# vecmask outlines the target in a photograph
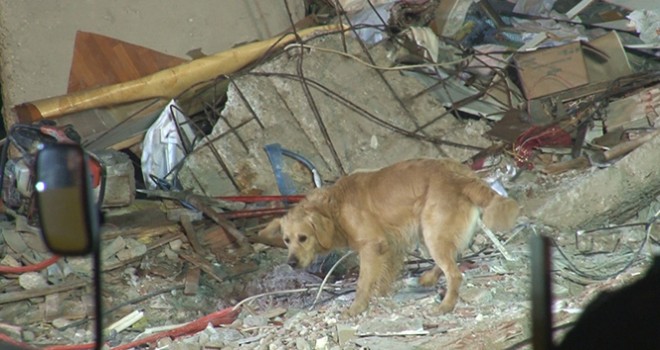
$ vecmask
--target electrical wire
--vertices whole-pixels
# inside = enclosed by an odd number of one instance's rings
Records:
[[[580,276],[595,280],[605,280],[619,275],[631,267],[638,259],[642,251],[648,242],[652,231],[653,225],[660,215],[660,209],[646,224],[644,238],[638,248],[633,253],[631,258],[619,269],[610,273],[599,275],[587,272],[577,267],[575,263],[571,260],[561,247],[553,240],[553,245],[565,261],[570,269],[576,274]],[[603,229],[611,229],[610,227]],[[593,230],[588,231],[593,233]]]
[[[314,51],[336,54],[353,60],[360,64],[370,68],[385,71],[397,71],[410,70],[419,68],[450,67],[465,62],[473,58],[473,55],[452,61],[446,62],[417,64],[393,66],[382,66],[369,63],[354,55],[337,50],[328,48],[300,43],[292,43],[284,47],[285,52],[294,48],[307,49]]]
[[[353,254],[353,251],[349,251],[345,254],[339,259],[335,263],[327,273],[320,286],[310,309],[314,308],[314,307],[318,301],[324,288],[324,287],[332,273],[335,269],[342,261],[348,257]]]
[[[438,137],[427,136],[415,133],[411,131],[402,128],[380,118],[354,103],[338,93],[328,88],[322,84],[310,78],[305,78],[310,85],[328,96],[340,102],[347,107],[380,126],[382,126],[393,131],[406,136],[435,144],[439,144],[461,148],[482,151],[486,148],[444,140]],[[287,73],[263,72],[249,72],[250,75],[267,77],[276,76],[292,80],[300,80],[301,78],[295,74]]]

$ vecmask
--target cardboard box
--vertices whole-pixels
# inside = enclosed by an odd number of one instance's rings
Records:
[[[593,83],[598,83],[612,80],[632,73],[631,68],[619,36],[615,31],[607,34],[589,42],[576,42],[556,47],[540,49],[532,52],[519,53],[515,57],[521,87],[528,100],[545,96]]]

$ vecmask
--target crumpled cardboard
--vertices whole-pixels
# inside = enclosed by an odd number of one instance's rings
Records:
[[[631,67],[620,39],[617,33],[613,31],[589,42],[575,42],[552,48],[545,48],[517,54],[515,58],[520,84],[525,96],[529,100],[594,83],[609,81],[632,73]]]

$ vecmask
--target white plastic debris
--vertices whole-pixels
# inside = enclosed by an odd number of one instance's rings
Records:
[[[630,19],[636,30],[639,34],[639,38],[646,44],[652,44],[656,47],[660,47],[660,10],[634,10],[626,17]]]
[[[383,22],[387,23],[390,16],[390,10],[394,2],[395,1],[387,1],[375,6],[374,9],[369,6],[353,14],[350,19],[352,25],[359,28],[354,31],[360,38],[362,40],[369,45],[378,43],[387,37],[387,36],[383,29],[377,26],[383,26]]]
[[[154,124],[148,129],[143,142],[143,150],[141,158],[141,163],[145,184],[148,189],[156,189],[156,184],[150,179],[149,175],[154,175],[163,180],[185,156],[182,140],[179,136],[175,121],[179,124],[181,130],[189,140],[193,140],[194,133],[189,123],[181,124],[187,120],[179,107],[173,99],[164,109]]]

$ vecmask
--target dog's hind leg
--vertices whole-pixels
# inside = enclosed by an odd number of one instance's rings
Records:
[[[434,309],[439,313],[447,313],[453,310],[458,300],[458,292],[463,279],[460,271],[457,266],[455,259],[456,253],[456,249],[452,242],[438,239],[432,243],[431,254],[437,265],[445,274],[447,281],[447,292],[441,303]]]
[[[468,205],[464,211],[459,210],[454,213],[470,212],[470,215],[439,215],[437,209],[433,213],[427,212],[422,223],[422,233],[429,253],[437,265],[422,276],[420,283],[436,283],[441,270],[445,274],[447,282],[447,292],[441,303],[433,310],[439,313],[447,313],[453,310],[458,300],[459,290],[463,278],[456,261],[457,256],[470,239],[476,214]],[[460,203],[455,204],[460,207]]]

